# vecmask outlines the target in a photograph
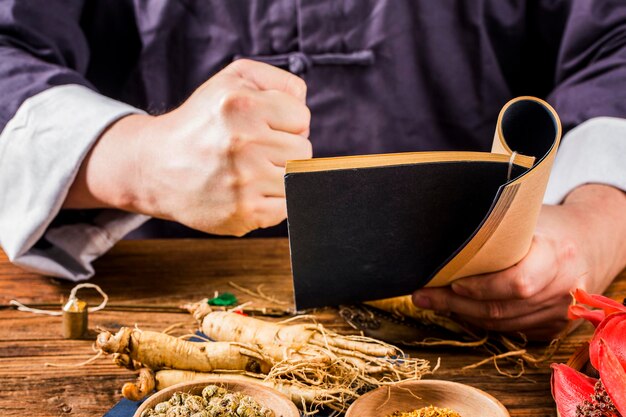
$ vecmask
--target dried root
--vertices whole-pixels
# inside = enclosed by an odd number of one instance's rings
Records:
[[[368,384],[378,385],[382,383],[419,377],[429,370],[428,361],[408,358],[399,348],[374,339],[360,336],[343,336],[327,330],[321,324],[309,323],[300,324],[282,323],[272,323],[227,312],[213,312],[203,317],[202,330],[209,337],[214,340],[248,343],[259,343],[267,353],[270,347],[283,353],[279,358],[274,354],[269,354],[276,360],[280,360],[280,364],[292,369],[296,367],[295,363],[300,362],[310,366],[317,362],[333,369],[333,376],[338,373],[344,375],[347,369],[353,375],[349,378]],[[340,368],[345,370],[340,372]]]
[[[137,380],[133,382],[126,383],[122,388],[122,395],[126,398],[133,401],[138,401],[142,399],[154,390],[156,384],[154,372],[147,368],[141,368]]]
[[[185,309],[200,323],[204,317],[208,314],[212,312],[213,310],[212,306],[208,304],[208,298],[205,298],[197,302],[185,304],[180,307]]]
[[[397,355],[400,351],[395,347],[373,339],[359,336],[343,336],[326,330],[322,325],[313,323],[293,324],[282,324],[269,322],[228,312],[217,311],[207,314],[202,321],[202,332],[212,339],[222,341],[235,341],[245,343],[255,343],[268,346],[273,345],[285,346],[293,348],[306,345],[313,346],[323,346],[333,349],[353,350],[369,356],[388,357]]]
[[[198,343],[190,342],[162,333],[123,328],[116,334],[101,332],[96,345],[105,352],[116,354],[116,363],[128,367],[144,366],[156,371],[156,385],[158,389],[183,381],[218,375],[240,378],[253,378],[286,394],[307,413],[314,413],[317,408],[323,406],[341,412],[361,394],[373,388],[399,381],[420,379],[423,375],[431,372],[430,364],[426,360],[407,357],[399,348],[375,339],[359,336],[344,336],[327,330],[316,322],[292,323],[309,317],[298,317],[279,323],[272,323],[230,312],[211,311],[198,302],[196,317],[203,317],[202,330],[213,342]],[[141,371],[137,382],[125,386],[124,393],[130,398],[138,398],[145,394],[154,378],[148,371]]]
[[[132,359],[129,355],[121,353],[114,353],[113,356],[113,362],[117,365],[124,368],[131,370],[138,370],[144,367],[141,363]]]
[[[216,370],[241,370],[267,373],[271,368],[272,362],[257,346],[234,343],[194,343],[161,333],[122,327],[115,336],[108,332],[101,332],[97,339],[97,346],[106,353],[116,353],[121,354],[117,359],[122,358],[127,362],[136,361],[152,369],[170,368],[206,372],[212,372]]]
[[[295,324],[291,322],[307,317],[294,318],[282,323],[272,323],[233,313],[213,311],[205,316],[202,323],[202,331],[213,340],[227,341],[243,343],[259,343],[265,353],[274,359],[275,363],[264,380],[276,384],[287,384],[290,388],[295,386],[305,389],[315,388],[324,392],[329,392],[330,397],[323,401],[318,398],[306,403],[312,407],[323,405],[342,411],[359,394],[379,386],[405,380],[419,379],[422,375],[431,372],[428,361],[408,357],[396,347],[374,339],[360,336],[343,336],[327,330],[321,324],[311,323],[303,323]]]

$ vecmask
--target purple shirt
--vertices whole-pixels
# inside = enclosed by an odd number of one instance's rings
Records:
[[[281,0],[269,1],[235,0],[112,0],[68,1],[0,0],[0,130],[8,122],[25,99],[50,87],[65,84],[81,84],[152,113],[162,113],[179,105],[205,80],[238,57],[258,58],[303,76],[309,86],[307,102],[312,111],[311,138],[316,156],[431,150],[488,150],[499,109],[507,100],[517,95],[533,95],[547,99],[558,110],[566,131],[588,119],[599,116],[626,117],[626,2],[622,0],[509,0]],[[183,227],[154,223],[145,225],[139,236],[180,234]]]

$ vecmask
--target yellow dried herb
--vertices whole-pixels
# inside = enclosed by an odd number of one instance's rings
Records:
[[[442,408],[436,407],[432,406],[425,407],[408,412],[403,412],[397,411],[387,416],[388,417],[461,417],[461,415],[455,411],[448,408]]]

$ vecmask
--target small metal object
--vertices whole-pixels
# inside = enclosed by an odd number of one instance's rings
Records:
[[[83,338],[87,335],[88,323],[88,315],[89,309],[92,313],[104,309],[108,301],[108,296],[98,285],[90,283],[82,283],[77,285],[71,290],[69,298],[66,304],[62,307],[61,311],[54,311],[44,310],[27,306],[16,300],[10,300],[10,306],[16,306],[18,310],[38,314],[44,314],[54,316],[62,316],[62,323],[63,337],[67,339],[79,339]],[[86,302],[79,299],[76,296],[77,291],[83,288],[93,288],[102,296],[103,300],[98,306],[88,309]],[[52,307],[48,304],[37,304],[37,306],[48,307]]]
[[[86,335],[88,327],[88,312],[87,303],[75,297],[71,297],[62,309],[62,321],[63,337],[67,339],[81,339]]]
[[[363,305],[353,305],[351,306],[342,306],[339,313],[348,324],[355,329],[362,331],[365,336],[382,340],[390,343],[401,344],[409,344],[413,342],[420,342],[428,338],[436,338],[448,340],[462,340],[459,335],[456,335],[440,327],[433,324],[425,323],[407,318],[400,318],[390,313],[371,307]]]

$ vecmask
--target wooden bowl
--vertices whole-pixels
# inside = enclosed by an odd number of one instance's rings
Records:
[[[436,380],[420,380],[418,381],[408,381],[389,386],[380,387],[362,396],[354,402],[347,412],[345,417],[385,417],[397,411],[408,412],[432,405],[438,407],[451,409],[457,412],[463,417],[509,417],[508,411],[497,399],[481,390],[467,385],[448,381]]]
[[[226,377],[221,377],[217,379],[206,378],[201,381],[187,382],[177,384],[159,391],[148,398],[135,412],[134,417],[140,417],[143,412],[161,402],[166,401],[171,397],[173,393],[179,391],[196,395],[200,395],[203,389],[208,385],[214,384],[222,387],[228,390],[241,392],[252,397],[260,404],[274,411],[275,417],[299,417],[300,413],[296,406],[283,394],[273,389],[254,382],[231,380]]]

